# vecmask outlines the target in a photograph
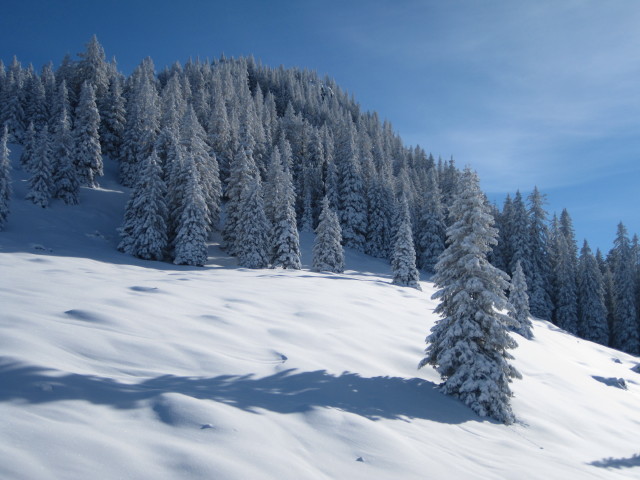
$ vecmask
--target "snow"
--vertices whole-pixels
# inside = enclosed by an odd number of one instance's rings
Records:
[[[260,479],[526,479],[559,478],[568,479],[637,478],[640,473],[637,438],[640,421],[640,373],[632,371],[638,358],[570,336],[548,322],[533,320],[535,338],[529,341],[517,336],[514,365],[525,378],[514,382],[512,404],[519,423],[508,427],[477,416],[460,402],[438,392],[439,377],[431,368],[415,369],[423,355],[424,339],[435,320],[432,283],[421,281],[422,291],[392,285],[389,265],[347,249],[345,274],[310,273],[312,234],[301,234],[303,270],[243,270],[212,242],[207,264],[202,268],[139,260],[117,251],[118,232],[129,190],[116,184],[117,166],[107,159],[100,189],[81,189],[81,205],[67,206],[56,200],[45,210],[26,200],[26,178],[14,161],[14,192],[8,224],[0,236],[0,478],[39,479],[129,478]],[[18,159],[20,149],[14,146],[12,157]]]

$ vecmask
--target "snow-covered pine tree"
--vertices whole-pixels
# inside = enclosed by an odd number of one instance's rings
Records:
[[[162,260],[165,256],[168,247],[167,228],[167,209],[165,201],[166,189],[162,176],[162,172],[157,155],[154,150],[151,155],[141,163],[138,182],[132,193],[126,207],[124,224],[120,230],[122,239],[118,247],[122,252],[147,260]]]
[[[391,264],[393,275],[392,283],[395,285],[412,287],[418,290],[422,290],[419,282],[420,277],[416,265],[416,258],[408,206],[404,198],[398,207],[401,211],[399,216],[400,220],[395,233],[393,249],[391,255]]]
[[[174,245],[175,256],[174,263],[187,265],[202,266],[206,263],[208,254],[207,247],[208,232],[207,217],[207,209],[198,174],[198,170],[192,159],[184,163],[189,176],[184,193],[184,207],[180,213]]]
[[[439,257],[445,248],[446,229],[444,212],[441,201],[441,196],[437,181],[436,173],[433,167],[427,177],[427,182],[424,194],[423,200],[419,206],[418,215],[418,230],[416,243],[419,267],[430,273],[434,273],[437,262]]]
[[[635,263],[626,227],[621,223],[619,223],[613,249],[610,254],[614,287],[614,303],[612,333],[612,343],[614,347],[632,354],[638,354],[640,350],[640,342],[636,317],[635,296]]]
[[[79,182],[76,168],[73,162],[74,146],[69,117],[66,108],[64,105],[58,116],[54,135],[53,156],[54,167],[53,176],[53,197],[62,199],[66,205],[74,205],[79,203]]]
[[[152,73],[152,62],[148,61],[141,64],[130,78],[131,88],[127,103],[126,119],[122,141],[120,148],[120,180],[123,185],[133,187],[137,179],[139,163],[142,159],[147,158],[155,147],[156,138],[160,127],[158,94],[153,79],[149,78]]]
[[[242,192],[243,192],[258,174],[255,164],[252,157],[248,156],[243,148],[239,148],[234,157],[231,167],[227,188],[228,201],[226,204],[226,216],[223,231],[223,238],[225,242],[227,253],[233,256],[237,255],[240,247],[239,234],[240,210]]]
[[[279,150],[276,146],[273,151],[269,167],[269,200],[267,209],[267,200],[265,196],[265,214],[268,210],[267,218],[271,225],[270,239],[271,251],[271,267],[279,267],[287,269],[301,269],[300,251],[295,210],[295,194],[290,170],[285,170],[282,164]]]
[[[99,135],[99,130],[100,118],[96,104],[94,89],[90,83],[85,82],[82,86],[74,123],[73,132],[75,149],[74,162],[78,173],[78,177],[81,184],[91,187],[99,186],[95,178],[103,175],[103,166]]]
[[[367,195],[368,212],[367,233],[365,247],[365,253],[378,258],[389,258],[391,247],[392,232],[391,223],[393,203],[394,203],[390,172],[384,171],[380,173],[374,172],[368,182]]]
[[[514,322],[513,330],[527,339],[533,338],[532,325],[530,318],[529,302],[529,298],[527,294],[527,285],[525,276],[519,260],[516,264],[509,288],[509,313]]]
[[[450,209],[452,224],[447,230],[447,247],[436,266],[436,273],[433,280],[440,289],[433,296],[441,302],[434,311],[442,316],[432,328],[427,340],[426,356],[418,366],[433,365],[444,380],[441,387],[443,392],[459,398],[481,416],[488,416],[508,424],[515,420],[509,399],[512,395],[509,385],[512,378],[520,378],[520,373],[507,361],[513,358],[507,350],[517,347],[507,328],[511,321],[507,316],[498,312],[508,306],[504,293],[508,286],[508,275],[487,262],[487,254],[496,241],[498,233],[493,225],[494,221],[480,191],[477,175],[467,168],[462,175],[457,195]]]
[[[38,134],[36,145],[32,160],[32,175],[29,181],[29,190],[25,199],[30,199],[35,204],[44,208],[48,206],[51,198],[53,185],[52,180],[52,163],[51,142],[47,126],[45,124]]]
[[[25,119],[25,115],[21,101],[22,93],[24,86],[24,81],[21,66],[14,55],[6,80],[2,98],[0,104],[0,119],[4,125],[8,127],[10,142],[12,138],[17,142],[21,142],[26,125],[24,123]]]
[[[25,123],[33,122],[37,130],[41,129],[43,125],[47,123],[48,119],[48,115],[46,101],[46,95],[44,87],[39,76],[35,73],[29,77],[25,85],[25,91],[24,91],[26,102],[24,106],[25,118]]]
[[[529,216],[520,192],[518,189],[514,197],[510,212],[509,225],[509,237],[508,237],[510,256],[508,267],[509,269],[508,273],[513,274],[516,265],[519,261],[524,272],[528,274],[532,269],[531,265],[530,232]]]
[[[513,202],[510,194],[507,194],[504,202],[500,216],[496,220],[496,225],[499,231],[497,248],[499,251],[498,257],[500,260],[500,264],[498,268],[504,269],[505,272],[509,270],[512,255],[510,238],[511,234],[511,223]]]
[[[614,293],[615,289],[612,272],[609,263],[605,259],[600,249],[597,248],[595,258],[602,276],[604,291],[604,303],[607,314],[606,316],[609,335],[609,346],[613,346],[612,332],[614,323],[613,315],[614,313]]]
[[[574,334],[578,334],[577,301],[576,271],[567,241],[568,240],[559,229],[554,236],[555,245],[554,249],[555,253],[554,275],[555,293],[556,293],[554,318],[557,325],[567,331]]]
[[[609,329],[607,319],[607,311],[605,305],[605,292],[603,278],[596,259],[592,253],[587,241],[585,240],[579,257],[577,286],[578,290],[578,333],[583,338],[604,345],[608,345],[609,339]]]
[[[549,292],[551,277],[551,271],[548,248],[548,242],[549,234],[547,224],[547,213],[544,209],[545,196],[538,191],[536,186],[528,198],[529,202],[529,222],[530,258],[531,270],[527,275],[527,281],[531,314],[537,317],[548,320],[552,319],[553,305]]]
[[[180,141],[185,157],[192,159],[198,170],[202,191],[207,209],[207,219],[209,232],[211,232],[217,224],[219,219],[222,190],[220,180],[218,164],[215,155],[209,151],[209,148],[205,141],[206,134],[199,122],[197,116],[193,107],[188,106],[180,127]]]
[[[100,137],[104,148],[104,153],[114,160],[120,158],[120,149],[124,132],[124,127],[126,120],[126,112],[125,99],[122,94],[122,87],[120,78],[116,76],[110,79],[108,90],[101,109]]]
[[[345,246],[360,251],[364,251],[365,237],[367,228],[366,221],[366,201],[362,176],[354,138],[354,132],[355,128],[351,127],[344,136],[340,150],[340,160],[337,165],[338,169],[338,190],[340,203],[339,208],[339,216],[341,223],[343,241]]]
[[[33,122],[30,122],[24,134],[23,149],[20,156],[20,163],[22,168],[25,172],[32,173],[33,164],[32,164],[34,153],[36,149],[37,145],[37,136],[34,124]]]
[[[342,245],[341,230],[339,221],[336,213],[331,209],[328,197],[324,196],[322,203],[322,208],[318,225],[316,229],[316,236],[313,247],[312,254],[312,270],[318,272],[325,272],[342,273],[344,270],[344,253]]]
[[[241,194],[238,214],[237,235],[237,255],[239,265],[248,268],[267,268],[269,261],[268,245],[269,225],[265,215],[261,183],[259,178],[256,174]]]
[[[223,93],[219,82],[215,82],[213,90],[211,112],[208,122],[208,142],[218,159],[221,178],[224,186],[226,186],[230,171],[230,165],[233,158],[233,151],[231,133],[231,128],[228,117]]]
[[[10,201],[12,192],[11,179],[11,168],[9,156],[10,152],[7,145],[8,141],[8,127],[5,125],[2,129],[2,134],[0,137],[0,231],[3,230],[6,225],[10,210]]]

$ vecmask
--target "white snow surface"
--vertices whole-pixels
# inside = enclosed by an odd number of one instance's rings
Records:
[[[66,206],[56,200],[45,210],[25,200],[26,178],[15,163],[13,208],[6,229],[0,233],[0,479],[472,479],[573,479],[640,478],[640,374],[632,371],[639,359],[571,336],[546,321],[534,321],[534,340],[518,339],[514,363],[525,378],[513,383],[513,408],[519,422],[509,427],[477,416],[461,402],[438,392],[439,377],[431,368],[415,369],[423,355],[424,339],[435,320],[432,283],[421,281],[423,291],[394,286],[388,264],[347,250],[345,274],[310,273],[312,234],[302,234],[303,271],[241,269],[212,241],[205,268],[144,261],[115,251],[128,190],[116,184],[115,165],[108,159],[101,189],[82,189],[80,206]]]

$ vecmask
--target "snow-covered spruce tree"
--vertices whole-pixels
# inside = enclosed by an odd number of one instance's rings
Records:
[[[554,319],[556,324],[561,328],[571,333],[578,334],[577,301],[576,272],[575,265],[567,239],[561,228],[557,228],[553,234],[554,246],[554,272],[555,306]]]
[[[341,223],[344,246],[360,251],[364,251],[365,237],[367,228],[366,221],[366,201],[362,176],[353,131],[345,135],[340,150],[340,160],[338,164],[338,190],[340,202],[339,215]]]
[[[9,156],[10,152],[7,145],[8,141],[8,127],[5,125],[2,129],[2,134],[0,137],[0,231],[3,230],[6,225],[8,216],[10,212],[10,200],[12,192],[11,179],[11,169]]]
[[[54,137],[53,154],[53,162],[54,166],[53,177],[53,197],[62,199],[66,205],[74,205],[79,203],[79,182],[76,169],[73,160],[74,147],[69,118],[66,108],[64,106],[58,116]]]
[[[20,163],[22,168],[25,172],[32,173],[32,164],[34,152],[36,150],[37,138],[35,127],[33,122],[30,122],[28,127],[25,132],[24,137],[24,144],[22,152],[20,156]]]
[[[604,291],[604,303],[607,314],[606,316],[609,335],[609,341],[608,346],[613,346],[612,331],[614,323],[613,315],[614,313],[614,293],[615,289],[611,267],[608,262],[604,257],[600,249],[597,249],[595,256],[598,267],[602,276]]]
[[[218,164],[215,155],[209,151],[209,148],[205,141],[206,134],[199,122],[193,107],[189,106],[182,120],[180,128],[180,141],[185,156],[192,159],[198,170],[202,191],[207,209],[207,220],[210,233],[218,223],[219,218],[222,189],[220,180]]]
[[[548,242],[549,234],[547,224],[547,213],[544,209],[545,196],[538,191],[536,186],[528,198],[529,202],[529,223],[530,257],[531,271],[527,273],[527,282],[528,286],[531,312],[536,317],[548,320],[552,319],[553,305],[549,292],[551,279],[551,271],[548,248]]]
[[[248,268],[267,268],[269,263],[268,244],[269,225],[265,215],[261,184],[257,174],[241,194],[238,214],[237,235],[237,255],[239,265]]]
[[[279,150],[275,146],[272,156],[269,171],[270,188],[269,193],[272,197],[269,201],[269,213],[266,218],[271,222],[270,242],[271,248],[271,264],[273,268],[278,267],[289,269],[301,269],[300,251],[295,210],[295,194],[290,170],[285,170],[280,162]],[[265,213],[267,208],[265,204]]]
[[[393,197],[391,180],[389,171],[378,174],[374,173],[369,181],[367,192],[368,215],[365,253],[378,258],[389,258],[391,243],[392,231],[391,224],[392,210],[394,201]]]
[[[592,253],[585,239],[580,255],[578,267],[578,279],[577,283],[578,291],[578,333],[583,338],[604,345],[608,345],[609,339],[609,329],[607,319],[607,311],[605,306],[604,287],[603,278],[596,259]]]
[[[462,175],[457,195],[449,211],[453,223],[447,230],[447,247],[436,266],[436,273],[433,280],[440,289],[433,296],[441,302],[434,311],[443,317],[435,323],[427,340],[426,357],[419,363],[419,368],[428,365],[433,365],[443,379],[442,391],[460,399],[481,416],[488,416],[510,425],[515,419],[509,399],[512,395],[509,385],[512,378],[520,378],[520,374],[507,360],[514,358],[506,351],[518,346],[508,333],[509,317],[498,312],[508,306],[504,293],[508,286],[508,275],[487,262],[487,254],[496,241],[498,233],[493,225],[494,221],[480,191],[478,176],[467,167]]]
[[[509,288],[509,314],[514,321],[513,330],[527,339],[533,338],[532,325],[530,318],[529,303],[529,298],[527,294],[527,285],[525,276],[519,260],[515,266],[514,274],[513,274]]]
[[[75,149],[74,162],[78,173],[78,177],[81,184],[91,187],[99,186],[95,178],[103,175],[103,166],[99,135],[99,130],[100,118],[96,104],[94,89],[91,84],[85,82],[82,87],[76,113],[73,131]]]
[[[29,190],[25,199],[30,199],[35,204],[44,208],[48,206],[52,195],[53,184],[52,175],[52,162],[51,143],[47,125],[45,125],[38,134],[36,145],[32,160],[32,175],[29,181]]]
[[[114,160],[120,158],[120,148],[124,131],[124,125],[126,121],[126,113],[125,100],[122,94],[122,88],[121,81],[117,76],[112,78],[109,83],[108,92],[100,109],[101,115],[100,136],[105,154]]]
[[[318,225],[316,229],[316,236],[312,251],[312,270],[318,272],[325,272],[342,273],[344,270],[344,253],[342,245],[342,240],[340,224],[336,213],[331,209],[328,198],[326,195],[322,202],[322,208]]]
[[[258,174],[253,158],[247,154],[243,148],[239,148],[234,157],[232,163],[226,191],[228,197],[228,201],[226,205],[226,214],[225,223],[223,229],[223,236],[227,253],[233,256],[237,255],[240,247],[239,235],[240,209],[241,199],[242,193]]]
[[[508,240],[510,244],[509,249],[511,255],[508,266],[508,273],[513,274],[516,264],[520,262],[522,269],[528,274],[532,269],[530,260],[531,256],[530,247],[530,226],[528,213],[520,192],[518,189],[514,197],[510,212],[509,225],[509,236]]]
[[[126,206],[124,223],[120,231],[122,239],[118,247],[121,251],[146,260],[162,260],[165,256],[168,244],[167,231],[167,210],[165,201],[166,189],[162,176],[162,170],[158,163],[158,157],[154,150],[149,157],[142,162],[138,181]]]
[[[147,71],[152,67],[152,62],[143,62],[130,78],[131,88],[127,104],[126,119],[120,151],[120,170],[119,175],[121,183],[126,186],[134,186],[137,179],[139,163],[142,159],[147,158],[155,147],[156,138],[159,131],[159,99],[155,84],[149,77],[153,73]]]
[[[392,283],[395,285],[412,287],[418,290],[422,290],[419,282],[420,275],[416,267],[416,257],[407,202],[404,198],[398,208],[401,208],[400,221],[394,236],[394,243],[391,255],[391,264],[393,275],[393,279]]]
[[[180,213],[174,245],[175,256],[174,263],[187,265],[202,266],[207,262],[207,239],[209,235],[207,221],[207,210],[198,175],[197,167],[191,159],[184,163],[189,175],[187,184],[184,193],[184,207]]]
[[[614,347],[632,354],[638,354],[640,350],[640,342],[636,317],[635,296],[635,262],[626,228],[621,222],[618,227],[613,249],[610,254],[614,287],[614,303],[612,333],[612,342]]]
[[[425,192],[422,203],[419,206],[419,213],[417,238],[416,242],[418,262],[419,267],[430,273],[434,273],[436,264],[440,255],[444,251],[446,232],[444,212],[441,201],[441,197],[434,168],[430,172],[427,178],[427,183]]]

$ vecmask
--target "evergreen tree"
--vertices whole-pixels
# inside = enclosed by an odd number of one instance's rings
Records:
[[[611,258],[614,288],[614,303],[612,333],[612,342],[614,347],[632,354],[638,354],[640,350],[640,342],[636,315],[635,298],[635,263],[626,228],[621,222],[618,227],[613,249],[611,253]]]
[[[416,257],[407,202],[405,198],[403,201],[399,207],[401,211],[400,215],[401,219],[397,230],[394,237],[394,242],[393,251],[391,257],[391,264],[393,275],[393,279],[392,284],[411,287],[422,291],[419,281],[419,273],[416,267]]]
[[[53,177],[53,197],[62,199],[66,205],[74,205],[79,203],[79,182],[76,169],[73,162],[74,148],[73,139],[69,119],[66,108],[64,106],[58,117],[54,138],[53,157],[54,168]]]
[[[234,256],[238,254],[241,244],[239,237],[239,229],[242,193],[257,176],[257,170],[252,157],[248,156],[243,148],[239,148],[233,160],[228,183],[227,190],[228,201],[226,205],[226,214],[225,223],[223,229],[223,236],[228,254]]]
[[[378,258],[389,258],[390,252],[392,234],[391,229],[391,224],[393,197],[390,175],[387,171],[380,174],[374,173],[369,182],[367,193],[368,214],[366,243],[365,246],[365,253]]]
[[[33,203],[44,208],[48,206],[52,195],[52,164],[51,143],[47,126],[45,125],[38,134],[37,142],[32,161],[32,175],[29,181],[29,191],[26,198],[32,200]]]
[[[109,83],[108,91],[105,98],[104,103],[100,110],[101,114],[100,133],[104,153],[114,160],[120,158],[120,151],[126,119],[126,114],[125,99],[122,94],[122,86],[119,77],[113,77]]]
[[[529,298],[527,294],[527,285],[525,276],[520,262],[517,262],[514,271],[509,288],[509,313],[515,324],[513,330],[517,333],[528,339],[533,338],[532,325],[530,318],[529,303]]]
[[[217,225],[219,218],[220,206],[222,191],[219,174],[218,164],[215,155],[210,151],[205,141],[205,133],[199,122],[194,109],[189,105],[182,121],[180,130],[181,134],[180,140],[183,150],[185,156],[192,159],[198,171],[202,191],[207,209],[207,218],[210,232]]]
[[[33,122],[37,130],[41,129],[48,121],[48,115],[45,88],[39,76],[33,74],[28,80],[25,85],[25,89],[24,93],[26,98],[26,102],[24,106],[25,118],[24,117],[25,123]]]
[[[343,241],[345,246],[360,251],[364,250],[366,230],[366,202],[363,182],[356,150],[353,133],[349,133],[342,147],[343,155],[338,165],[338,177],[339,181],[338,188],[340,203],[339,209]]]
[[[75,155],[74,162],[78,173],[78,177],[81,184],[91,187],[98,187],[96,177],[103,175],[103,168],[102,155],[99,138],[99,131],[100,117],[96,105],[94,90],[90,83],[85,82],[82,87],[76,113],[73,133],[75,149]]]
[[[614,291],[615,289],[613,279],[613,275],[610,266],[603,256],[601,251],[597,248],[595,258],[602,277],[604,292],[604,303],[606,311],[606,322],[608,329],[609,342],[608,345],[613,347],[612,337],[612,333],[614,322],[613,318],[614,310]]]
[[[124,223],[120,231],[122,239],[118,247],[121,251],[146,260],[162,260],[165,256],[168,244],[167,231],[167,210],[165,200],[166,188],[162,178],[162,170],[158,164],[158,158],[155,151],[141,164],[141,174],[128,202],[126,207]]]
[[[555,251],[554,280],[556,296],[555,301],[555,323],[561,328],[572,334],[578,334],[576,271],[571,253],[566,236],[559,230],[555,236]]]
[[[239,265],[248,268],[266,268],[268,264],[268,240],[269,226],[264,211],[261,183],[258,177],[254,176],[250,184],[241,193],[239,209],[237,239],[237,253]]]
[[[488,263],[487,254],[496,242],[498,231],[493,227],[494,221],[480,191],[477,175],[466,168],[461,178],[458,193],[450,209],[452,224],[447,230],[447,247],[436,266],[436,273],[433,279],[439,289],[433,297],[442,301],[434,311],[442,316],[433,327],[427,341],[426,356],[418,366],[433,365],[443,378],[442,391],[459,398],[481,416],[488,416],[508,424],[515,420],[509,400],[512,395],[509,384],[512,378],[519,378],[520,374],[507,360],[514,358],[506,351],[517,346],[516,342],[509,336],[507,328],[511,321],[507,316],[498,312],[508,306],[504,293],[508,286],[508,275]]]
[[[30,122],[28,127],[24,135],[24,144],[22,152],[20,158],[20,163],[22,168],[25,172],[32,173],[33,164],[33,159],[34,153],[37,147],[37,136],[34,124],[33,122]]]
[[[509,222],[509,239],[508,237],[510,257],[508,267],[508,273],[513,274],[516,264],[520,262],[522,269],[529,275],[532,269],[531,262],[530,233],[530,227],[528,213],[521,195],[518,190],[514,197],[510,212],[510,217],[507,221]]]
[[[275,146],[272,156],[269,172],[269,208],[265,197],[265,214],[268,210],[267,218],[271,223],[271,267],[281,267],[287,269],[301,269],[300,250],[295,211],[295,194],[291,175],[289,170],[285,170],[280,162],[279,150]]]
[[[0,138],[0,231],[3,230],[6,225],[8,216],[10,212],[10,201],[12,193],[11,178],[11,168],[9,156],[10,152],[7,145],[8,141],[8,129],[6,125],[2,129],[2,135]]]
[[[6,80],[2,98],[0,104],[0,119],[4,125],[7,125],[10,138],[18,142],[21,142],[25,127],[24,122],[25,116],[21,100],[22,93],[24,86],[24,81],[20,65],[14,57]]]
[[[551,269],[549,260],[548,243],[549,235],[547,225],[547,214],[543,207],[545,198],[535,186],[529,197],[529,220],[530,260],[531,270],[527,273],[527,282],[529,294],[531,313],[536,317],[549,320],[552,318],[553,306],[549,292],[550,288]]]
[[[126,120],[122,142],[120,149],[120,180],[123,185],[132,187],[136,184],[140,160],[149,156],[155,147],[156,139],[160,127],[159,122],[160,118],[158,93],[152,79],[148,78],[147,70],[153,67],[148,62],[144,62],[138,68],[131,81],[131,92],[127,102]]]
[[[318,225],[316,229],[316,236],[313,247],[312,254],[312,270],[318,272],[326,271],[324,272],[342,273],[344,270],[344,254],[342,245],[341,230],[339,221],[335,212],[333,212],[330,206],[328,197],[325,196],[322,202],[322,208]]]
[[[445,242],[446,232],[444,212],[441,201],[441,197],[435,173],[435,169],[431,169],[430,176],[428,174],[424,197],[419,209],[419,216],[417,237],[418,265],[428,273],[434,273],[436,264],[439,257],[445,248]]]
[[[202,266],[207,262],[207,240],[208,236],[207,219],[207,210],[204,197],[198,176],[198,170],[192,160],[186,162],[185,168],[189,175],[184,194],[184,207],[180,213],[174,245],[175,253],[174,264]]]
[[[596,259],[593,255],[585,239],[579,260],[578,271],[578,311],[579,325],[578,332],[582,338],[604,345],[608,345],[609,339],[609,330],[607,320],[607,311],[605,305],[605,291],[603,278]]]

